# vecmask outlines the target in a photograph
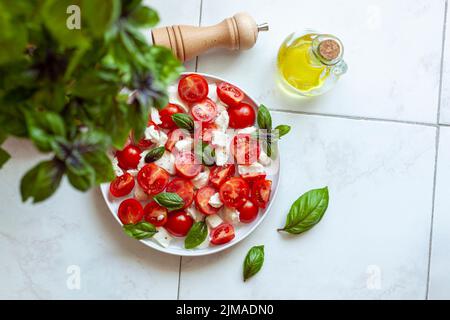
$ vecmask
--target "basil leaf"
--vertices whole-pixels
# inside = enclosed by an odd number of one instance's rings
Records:
[[[261,104],[258,109],[257,118],[257,122],[260,129],[268,129],[268,130],[272,129],[272,119],[269,111],[265,105]]]
[[[291,128],[289,125],[279,125],[274,129],[277,130],[277,134],[278,138],[280,138],[290,132]]]
[[[9,160],[11,156],[10,155],[7,151],[0,147],[0,169],[2,168],[5,163]]]
[[[178,194],[174,193],[166,192],[165,192],[157,194],[152,199],[160,205],[169,209],[170,210],[174,210],[182,208],[184,206],[184,202],[183,200]]]
[[[139,222],[135,224],[129,224],[123,225],[123,229],[126,234],[131,237],[140,240],[150,238],[154,236],[158,231],[156,229],[154,225],[148,222]]]
[[[261,246],[255,246],[250,249],[247,254],[244,261],[243,270],[243,277],[244,281],[245,281],[260,271],[264,262],[264,245],[259,245]]]
[[[208,234],[208,229],[206,223],[202,221],[198,221],[200,222],[195,222],[189,231],[186,238],[185,239],[185,248],[188,249],[192,249],[198,246],[205,241],[206,238]]]
[[[177,113],[172,115],[172,119],[179,128],[188,130],[189,132],[193,132],[194,130],[194,122],[192,117],[187,114],[181,113]]]
[[[165,147],[164,146],[160,146],[152,149],[147,153],[144,159],[146,163],[150,163],[155,161],[161,158],[163,155],[165,151]]]
[[[194,149],[194,152],[197,158],[198,159],[202,161],[203,165],[210,166],[214,165],[215,163],[215,149],[205,141],[203,141],[197,145]]]
[[[293,234],[300,234],[312,228],[321,220],[327,209],[329,201],[328,187],[323,187],[325,188],[311,190],[305,193],[294,202],[287,216],[285,225],[282,229],[278,229],[278,231],[284,231]]]

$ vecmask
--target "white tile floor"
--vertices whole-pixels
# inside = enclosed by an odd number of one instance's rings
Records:
[[[293,130],[281,143],[282,165],[280,190],[269,216],[250,238],[231,249],[210,257],[180,259],[153,251],[124,236],[108,212],[97,190],[84,194],[74,191],[66,183],[51,200],[37,206],[21,204],[17,191],[20,176],[36,159],[37,155],[27,143],[9,139],[5,147],[16,159],[0,171],[0,202],[9,204],[0,212],[0,298],[144,298],[153,299],[270,298],[431,299],[450,298],[449,256],[447,248],[450,238],[449,198],[450,182],[450,54],[450,29],[445,24],[446,0],[379,0],[314,1],[298,0],[228,0],[227,5],[217,0],[157,0],[148,2],[159,11],[163,24],[213,24],[238,11],[247,10],[260,22],[267,21],[272,29],[261,36],[254,49],[241,53],[213,52],[187,64],[187,69],[216,74],[237,83],[274,110],[274,122],[291,124]],[[274,84],[274,63],[277,47],[288,33],[307,27],[337,34],[344,41],[349,72],[332,92],[318,99],[295,101],[285,98]],[[304,191],[326,185],[330,187],[330,205],[322,223],[299,238],[282,235],[274,230],[282,224],[291,203]],[[245,284],[241,280],[241,267],[246,251],[255,244],[265,244],[266,262],[260,273]],[[69,290],[67,268],[72,265],[80,266],[82,290]]]

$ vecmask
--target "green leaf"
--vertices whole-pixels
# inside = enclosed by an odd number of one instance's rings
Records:
[[[82,12],[83,18],[86,22],[90,29],[89,30],[92,34],[98,37],[103,35],[111,25],[112,23],[116,21],[120,14],[121,4],[119,0],[82,0]]]
[[[146,222],[139,222],[135,224],[129,224],[123,225],[123,229],[126,234],[131,237],[140,240],[150,238],[152,237],[158,232],[153,224]]]
[[[25,58],[25,54],[24,54],[28,39],[26,24],[19,20],[19,17],[11,12],[11,6],[13,3],[1,2],[0,5],[0,48],[3,48],[0,51],[0,66],[6,64]],[[25,11],[26,7],[20,10]]]
[[[153,200],[159,204],[160,205],[169,209],[170,210],[174,210],[182,208],[184,206],[184,202],[183,200],[178,194],[174,193],[167,192],[163,192],[153,197]]]
[[[328,207],[329,199],[328,187],[323,187],[325,188],[311,190],[305,193],[294,202],[287,216],[285,225],[282,229],[278,229],[278,231],[284,231],[293,234],[300,234],[310,229],[320,222]]]
[[[0,170],[3,166],[11,157],[9,153],[7,151],[0,147]]]
[[[192,133],[194,130],[194,122],[193,118],[189,115],[184,113],[177,113],[175,114],[171,115],[172,119],[177,126],[182,129],[185,129]]]
[[[60,162],[56,160],[50,160],[41,162],[26,173],[21,180],[20,189],[23,202],[30,198],[33,198],[33,203],[39,202],[44,200],[51,196],[55,192],[59,185],[64,172],[64,168]]]
[[[104,151],[99,151],[95,152],[90,152],[83,155],[86,162],[94,169],[95,175],[95,184],[100,184],[106,182],[112,181],[115,176],[114,171],[112,167],[111,161],[107,155]]]
[[[44,152],[49,152],[52,148],[52,143],[57,136],[61,137],[65,137],[65,127],[63,119],[61,118],[59,114],[47,111],[41,112],[29,111],[25,111],[25,117],[29,135],[32,140],[38,149]]]
[[[165,151],[165,147],[164,146],[160,146],[152,149],[146,154],[145,159],[144,159],[146,163],[150,163],[155,161],[161,158],[163,155]]]
[[[272,119],[269,111],[265,105],[261,104],[258,109],[257,118],[257,122],[260,129],[264,129],[268,130],[272,129]]]
[[[66,172],[69,181],[73,187],[81,191],[86,191],[94,185],[95,181],[95,176],[96,176],[95,172],[91,167],[87,167],[82,173],[75,172],[69,168]]]
[[[288,125],[278,125],[275,129],[277,133],[278,138],[280,138],[285,135],[289,133],[291,129],[292,128]]]
[[[200,141],[198,145],[195,146],[194,150],[195,156],[196,154],[197,159],[201,159],[202,163],[207,166],[211,166],[215,164],[215,150],[211,145],[204,141]]]
[[[205,241],[206,238],[208,234],[208,229],[206,223],[202,221],[199,221],[194,223],[188,233],[186,238],[185,239],[185,248],[188,249],[192,249],[198,246]]]
[[[156,11],[148,7],[140,6],[131,13],[128,18],[130,23],[138,27],[152,27],[156,25],[159,21],[159,17]]]
[[[243,270],[243,277],[244,281],[245,281],[254,275],[259,272],[263,265],[264,261],[264,246],[262,245],[258,245],[260,246],[255,246],[250,249],[247,254],[244,261]]]

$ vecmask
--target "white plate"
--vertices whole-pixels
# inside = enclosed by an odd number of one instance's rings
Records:
[[[165,248],[152,239],[139,240],[147,246],[162,252],[175,255],[186,256],[199,256],[213,254],[224,250],[236,244],[244,239],[253,232],[263,220],[269,212],[272,204],[276,196],[279,182],[279,177],[280,159],[278,156],[273,161],[274,174],[268,175],[266,178],[272,180],[272,190],[270,202],[265,210],[261,210],[257,219],[251,223],[247,224],[240,223],[234,225],[236,237],[228,243],[216,246],[210,245],[204,248],[190,249],[184,249],[184,238],[174,238],[169,247]],[[119,204],[128,197],[118,198],[111,197],[109,193],[109,183],[103,183],[100,187],[106,203],[111,213],[118,223],[122,225],[117,215]],[[232,82],[222,79],[218,77],[202,73],[196,73],[205,77],[209,84],[218,83],[224,81],[233,84]],[[246,97],[244,101],[256,107],[260,104],[248,94],[244,89],[239,88],[245,93]],[[185,74],[192,74],[196,72],[188,72]]]

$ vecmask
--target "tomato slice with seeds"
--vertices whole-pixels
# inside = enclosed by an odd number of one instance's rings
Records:
[[[169,174],[167,171],[153,163],[151,163],[146,165],[138,172],[137,179],[139,185],[143,190],[147,194],[151,195],[155,195],[163,191],[167,185],[169,181]]]
[[[164,227],[173,235],[179,237],[181,237],[186,236],[193,224],[193,219],[183,211],[178,211],[176,212],[171,212],[168,214],[168,218],[166,223]]]
[[[239,220],[244,223],[249,223],[255,220],[258,214],[259,209],[257,205],[255,204],[253,200],[249,199],[244,203],[244,204],[237,209],[239,213]]]
[[[237,164],[248,165],[253,163],[257,161],[259,157],[260,151],[260,147],[257,139],[253,137],[249,134],[237,134],[232,141],[231,148],[231,152],[236,160]]]
[[[267,205],[270,199],[272,181],[270,180],[266,180],[262,179],[264,180],[258,180],[254,182],[252,188],[251,193],[251,197],[260,208],[266,208]]]
[[[239,177],[232,177],[223,183],[220,187],[219,192],[221,201],[227,206],[230,207],[237,208],[243,205],[246,201],[249,195],[249,187],[246,181]]]
[[[188,207],[192,204],[194,197],[194,187],[192,183],[188,180],[187,180],[180,178],[176,178],[169,182],[169,183],[166,188],[166,191],[178,194],[183,200],[184,204],[183,208],[187,208]]]
[[[201,172],[202,166],[197,160],[195,156],[192,152],[188,151],[183,151],[185,152],[180,152],[176,154],[175,161],[175,168],[178,174],[182,177],[188,179],[194,178],[196,176]]]
[[[209,177],[210,182],[214,187],[219,188],[222,184],[224,182],[235,174],[235,165],[233,164],[227,164],[223,166],[215,166],[211,169]]]
[[[123,224],[135,224],[139,222],[143,219],[144,215],[144,211],[142,206],[138,200],[131,198],[125,200],[120,203],[118,211],[118,216],[120,220]]]
[[[210,197],[216,193],[216,189],[210,186],[207,186],[200,188],[197,192],[195,196],[195,204],[196,206],[203,214],[208,215],[216,214],[220,209],[221,208],[216,208],[209,205],[209,203]]]
[[[134,177],[130,174],[128,173],[124,173],[124,174],[118,177],[117,177],[111,182],[110,187],[110,193],[115,197],[122,197],[129,194],[131,192],[135,185]]]
[[[159,227],[163,226],[167,221],[168,212],[167,208],[160,206],[157,202],[153,201],[149,203],[144,207],[144,220],[148,222],[153,224],[154,226]]]
[[[184,113],[183,109],[179,105],[171,103],[168,103],[164,108],[159,111],[160,118],[162,123],[159,126],[162,128],[169,129],[171,129],[178,128],[172,119],[172,115],[176,114],[177,113]]]
[[[210,242],[215,245],[219,245],[227,243],[231,241],[235,236],[234,226],[228,223],[224,223],[212,230]]]
[[[191,109],[191,113],[194,119],[205,123],[211,122],[216,116],[217,114],[217,106],[211,99],[207,98],[193,105]]]
[[[197,102],[201,101],[207,97],[209,90],[208,84],[205,78],[200,75],[196,74],[191,74],[184,77],[179,81],[178,88],[178,93],[181,99],[186,102],[190,103]]]
[[[221,82],[217,87],[217,94],[221,101],[228,105],[229,106],[235,106],[239,104],[239,102],[243,100],[245,96],[243,92],[238,88],[235,86],[225,82]]]

